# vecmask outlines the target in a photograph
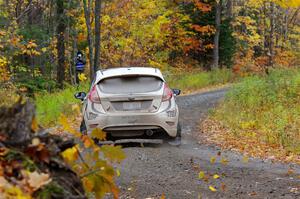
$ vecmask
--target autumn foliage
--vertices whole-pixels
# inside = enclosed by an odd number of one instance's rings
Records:
[[[34,116],[34,106],[28,102],[19,102],[10,108],[2,107],[0,111],[1,124],[0,137],[0,198],[54,198],[77,197],[86,198],[91,195],[101,198],[107,193],[112,193],[114,198],[118,198],[118,189],[114,182],[114,178],[120,175],[119,171],[113,168],[113,163],[119,162],[126,157],[120,147],[108,146],[98,147],[91,138],[76,131],[69,124],[67,118],[61,115],[60,120],[63,130],[67,133],[63,136],[55,135],[41,132]],[[100,140],[105,140],[106,134],[100,130],[97,129],[92,132],[92,136]],[[17,123],[22,123],[23,128],[19,130]]]

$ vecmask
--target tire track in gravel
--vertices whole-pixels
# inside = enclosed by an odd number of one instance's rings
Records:
[[[300,180],[299,178],[300,170],[299,166],[283,164],[278,163],[274,164],[270,162],[251,158],[247,164],[242,162],[242,155],[231,151],[221,151],[218,147],[201,144],[193,137],[198,131],[199,120],[204,118],[209,109],[213,108],[224,96],[226,89],[178,97],[177,102],[180,109],[180,119],[183,129],[182,145],[177,148],[166,143],[161,145],[148,145],[144,147],[138,147],[134,146],[125,148],[127,158],[120,167],[121,172],[121,176],[116,180],[121,190],[120,198],[160,198],[163,192],[166,197],[171,199],[222,198],[300,198]],[[221,176],[219,179],[210,179],[209,183],[198,179],[199,170],[212,174],[217,174]],[[217,155],[220,150],[221,156],[230,162],[226,165],[221,164],[220,159]],[[292,167],[295,173],[292,175],[287,176],[287,170]],[[210,159],[213,155],[217,158],[215,164],[210,164]],[[215,192],[210,191],[208,185],[212,185],[218,190]],[[225,191],[221,190],[222,184]]]

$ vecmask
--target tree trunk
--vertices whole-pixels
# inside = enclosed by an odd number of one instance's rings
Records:
[[[83,0],[84,10],[85,19],[87,30],[87,36],[89,52],[89,57],[90,75],[90,80],[92,81],[94,77],[95,71],[94,73],[93,60],[93,41],[92,37],[91,22],[91,10],[92,4],[90,0],[88,4],[87,1],[88,0]]]
[[[95,3],[95,49],[94,66],[94,71],[95,73],[98,69],[99,67],[101,70],[100,63],[100,53],[101,45],[100,47],[101,33],[101,24],[100,20],[101,16],[101,0],[96,0]]]
[[[221,0],[216,0],[216,5],[215,10],[216,14],[215,21],[215,26],[216,30],[214,38],[214,42],[213,57],[213,63],[212,68],[214,69],[219,67],[219,40],[220,34],[221,16]]]
[[[274,62],[273,64],[274,50],[274,19],[275,15],[274,10],[274,4],[272,1],[270,4],[270,28],[269,49],[269,65],[272,66],[273,66]]]
[[[65,37],[64,35],[66,27],[64,19],[64,0],[56,0],[57,12],[57,20],[58,24],[57,29],[57,36],[56,34],[57,40],[57,45],[58,59],[57,74],[57,78],[58,84],[60,88],[63,88],[63,82],[65,78]]]
[[[226,12],[227,16],[227,18],[232,18],[233,10],[233,5],[232,0],[227,0],[226,8],[227,8]]]

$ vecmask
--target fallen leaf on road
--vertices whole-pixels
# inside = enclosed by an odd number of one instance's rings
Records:
[[[249,157],[245,156],[244,156],[242,160],[244,164],[245,163],[248,163],[249,161]]]
[[[247,195],[251,196],[256,196],[258,194],[256,192],[252,192]]]
[[[293,169],[289,169],[287,172],[287,175],[293,175],[295,173]]]
[[[222,191],[226,191],[226,185],[223,183],[221,183],[221,189]]]
[[[225,158],[222,158],[221,160],[221,164],[226,165],[230,162]]]
[[[120,170],[118,168],[116,171],[118,178],[121,174],[120,173]]]
[[[210,160],[211,164],[214,164],[216,160],[217,159],[213,156],[213,158],[212,156]]]
[[[213,176],[214,179],[218,179],[220,176],[216,174],[214,175]]]
[[[200,171],[198,177],[200,178],[198,179],[203,179],[205,177],[205,173],[202,171]]]
[[[217,191],[213,186],[209,186],[209,188],[212,192],[216,192]]]

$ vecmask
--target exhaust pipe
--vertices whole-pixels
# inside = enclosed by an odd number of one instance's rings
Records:
[[[149,135],[149,137],[153,135],[154,134],[153,130],[149,129],[147,130],[145,131],[147,132],[145,132],[148,137]]]

